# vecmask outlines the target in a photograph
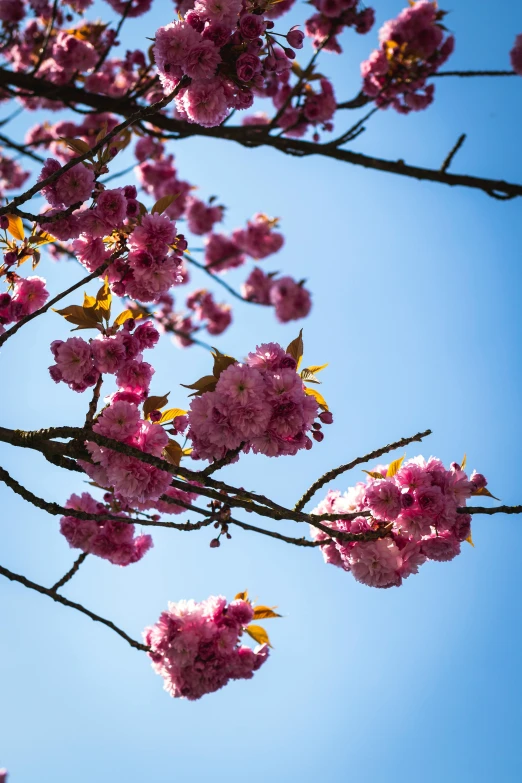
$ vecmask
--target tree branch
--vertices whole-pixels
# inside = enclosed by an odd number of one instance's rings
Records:
[[[56,592],[60,587],[64,586],[67,582],[71,580],[87,557],[88,553],[82,552],[74,563],[70,570],[51,588],[51,592]]]
[[[30,91],[39,96],[54,97],[58,100],[68,100],[72,103],[82,103],[93,107],[100,111],[108,111],[129,117],[128,123],[118,127],[123,128],[144,118],[160,130],[173,132],[173,138],[180,139],[196,136],[226,139],[248,147],[268,146],[290,155],[299,157],[318,155],[371,169],[425,181],[430,181],[454,187],[465,187],[481,191],[492,197],[513,198],[522,196],[522,184],[466,175],[452,174],[435,169],[409,165],[402,160],[393,161],[374,157],[318,143],[269,135],[265,126],[220,126],[213,128],[206,128],[177,120],[157,111],[158,104],[142,108],[133,101],[90,93],[73,86],[58,86],[20,72],[14,72],[0,68],[0,85],[12,84]],[[73,164],[81,160],[81,156],[72,160]],[[10,210],[2,207],[0,214]]]
[[[419,442],[425,437],[431,434],[432,431],[428,429],[413,436],[405,438],[369,453],[350,462],[329,471],[315,481],[299,500],[294,507],[294,511],[301,511],[314,494],[326,484],[333,480],[342,473],[350,470],[359,464],[363,464],[396,449],[404,447],[413,442]]]
[[[56,602],[74,609],[90,617],[93,621],[101,623],[112,630],[129,643],[130,646],[138,650],[147,652],[151,649],[143,644],[133,639],[111,621],[104,618],[90,611],[83,606],[64,597],[50,588],[47,588],[28,579],[24,576],[15,573],[0,565],[0,574],[10,580],[20,583],[26,587],[49,597]]]

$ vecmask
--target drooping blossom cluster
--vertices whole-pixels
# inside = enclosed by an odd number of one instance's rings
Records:
[[[265,90],[267,80],[277,73],[290,70],[295,54],[294,48],[302,48],[303,34],[293,28],[285,37],[285,45],[281,44],[270,32],[274,25],[264,14],[271,3],[243,2],[239,0],[224,0],[218,4],[213,0],[197,0],[193,5],[183,4],[184,18],[160,28],[156,33],[154,52],[156,64],[165,91],[173,91],[183,76],[191,78],[190,84],[181,90],[176,98],[177,113],[180,118],[207,127],[219,125],[231,110],[247,109],[253,104],[254,96]]]
[[[510,59],[513,69],[517,74],[522,76],[522,33],[516,36],[514,45],[510,52]]]
[[[446,36],[442,22],[445,12],[439,10],[436,3],[429,0],[422,0],[401,11],[396,19],[386,22],[379,31],[380,48],[373,51],[369,58],[361,64],[364,93],[374,99],[377,106],[383,108],[391,106],[399,112],[405,114],[413,110],[422,110],[432,103],[434,94],[434,84],[427,84],[428,77],[435,73],[447,60],[454,48],[454,39],[452,35]]]
[[[273,305],[277,319],[282,323],[302,318],[308,315],[312,306],[310,293],[304,286],[304,280],[299,283],[289,276],[277,277],[272,274],[265,274],[259,267],[255,267],[241,288],[242,295],[250,301],[266,305]]]
[[[135,526],[128,521],[128,515],[120,511],[117,514],[103,503],[97,501],[88,493],[82,493],[81,497],[74,494],[65,502],[65,507],[90,514],[99,515],[107,514],[108,510],[111,516],[117,515],[121,517],[121,522],[111,519],[104,521],[80,519],[72,516],[63,516],[60,521],[60,530],[71,548],[79,549],[86,553],[95,555],[108,560],[115,565],[126,566],[139,561],[152,546],[152,539],[150,535],[143,535],[135,536]]]
[[[296,371],[296,360],[276,343],[267,343],[257,347],[255,351],[249,354],[245,362],[232,364],[221,372],[213,390],[206,391],[192,400],[188,414],[189,427],[188,435],[193,447],[192,458],[212,460],[221,458],[231,451],[241,448],[246,452],[251,451],[272,457],[284,455],[295,455],[300,449],[312,447],[312,441],[308,434],[314,428],[313,438],[322,441],[319,422],[315,427],[313,422],[326,414],[319,414],[319,407],[314,397],[307,393],[302,379]]]
[[[305,22],[306,34],[313,39],[313,45],[316,49],[320,47],[332,52],[343,53],[339,42],[338,37],[346,27],[353,27],[357,33],[362,34],[369,32],[375,22],[375,13],[373,8],[364,6],[357,0],[312,0],[312,5],[317,9],[316,13]]]
[[[159,331],[147,320],[134,328],[136,322],[132,318],[123,323],[123,328],[113,334],[111,329],[105,334],[101,333],[89,341],[79,337],[71,337],[64,341],[56,339],[50,346],[56,363],[48,368],[52,379],[57,383],[64,381],[73,391],[82,392],[95,385],[101,374],[114,374],[121,393],[132,395],[133,401],[139,402],[144,400],[148,394],[151,379],[154,372],[152,366],[143,360],[142,350],[153,348],[159,338]]]
[[[333,530],[354,534],[366,534],[386,526],[383,536],[374,540],[348,542],[335,539],[321,547],[325,561],[351,572],[357,581],[370,586],[383,588],[402,585],[403,579],[418,572],[418,568],[427,560],[449,561],[460,553],[461,543],[470,537],[471,515],[458,511],[473,494],[481,494],[487,483],[485,477],[475,472],[469,477],[456,462],[447,470],[440,460],[432,457],[427,461],[420,456],[403,463],[395,474],[388,476],[388,471],[397,463],[377,467],[368,477],[366,483],[360,481],[343,495],[338,491],[329,491],[326,497],[314,510],[314,514],[350,514],[352,519],[322,522]],[[313,540],[320,541],[328,540],[328,534],[311,526]],[[353,516],[363,512],[370,512],[369,516]]]
[[[144,643],[152,648],[149,653],[154,671],[164,677],[164,688],[172,697],[196,700],[206,694],[217,691],[231,680],[250,679],[267,659],[269,648],[265,643],[255,649],[239,644],[243,631],[253,618],[253,609],[249,601],[235,600],[227,604],[223,596],[212,596],[202,602],[188,601],[170,602],[167,610],[161,614],[157,623],[145,629],[143,635]]]

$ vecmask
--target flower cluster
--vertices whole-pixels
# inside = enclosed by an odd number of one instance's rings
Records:
[[[342,495],[337,491],[330,491],[313,513],[320,514],[348,514],[350,519],[322,523],[334,530],[352,534],[361,534],[361,541],[351,542],[335,539],[321,547],[325,561],[351,572],[357,581],[367,585],[382,588],[401,585],[403,579],[418,572],[418,568],[427,560],[448,561],[460,553],[461,541],[470,540],[470,515],[458,511],[473,494],[485,494],[486,480],[481,474],[473,473],[470,478],[456,462],[447,470],[441,461],[432,457],[427,461],[419,456],[404,463],[400,460],[370,472],[366,483],[360,482]],[[329,539],[326,533],[311,526],[312,537],[317,541]],[[384,535],[376,540],[364,540],[364,534],[380,529]],[[370,515],[356,516],[361,512],[370,512]]]
[[[312,441],[307,434],[312,428],[319,412],[318,404],[313,396],[308,394],[301,377],[296,371],[296,360],[275,343],[258,345],[255,352],[249,354],[244,364],[235,362],[221,372],[213,390],[206,391],[192,401],[188,415],[189,426],[188,435],[193,447],[192,458],[209,460],[220,459],[229,452],[240,448],[269,456],[294,455],[302,448],[312,448]],[[317,440],[322,440],[322,433],[314,432],[313,437]]]
[[[143,361],[142,351],[154,347],[159,338],[159,332],[148,320],[134,328],[136,322],[131,318],[124,322],[122,330],[111,334],[111,329],[88,342],[81,337],[71,337],[64,341],[56,340],[50,346],[56,363],[48,368],[51,376],[56,383],[63,381],[74,391],[83,392],[89,387],[95,385],[101,374],[114,374],[121,394],[130,394],[137,403],[146,398],[154,371],[150,364]]]
[[[31,314],[43,306],[48,298],[48,292],[45,286],[45,279],[35,276],[24,278],[15,276],[11,294],[7,293],[0,294],[0,334],[3,333],[5,325],[22,320],[26,316]],[[11,260],[16,263],[16,253],[12,252],[13,259],[9,259],[9,252],[4,257],[4,262],[8,267]]]
[[[313,45],[316,49],[320,48],[341,54],[342,49],[337,38],[346,27],[353,27],[357,33],[362,34],[369,32],[375,22],[375,13],[372,7],[361,8],[358,0],[312,0],[312,4],[318,11],[305,22],[306,34],[313,39]]]
[[[269,650],[265,643],[254,650],[239,644],[243,631],[253,618],[253,609],[249,601],[235,600],[228,604],[223,596],[212,596],[199,603],[192,600],[169,603],[168,611],[162,613],[157,623],[145,629],[143,636],[145,644],[151,647],[149,654],[154,671],[164,678],[164,688],[172,697],[196,700],[205,694],[217,691],[231,680],[250,679],[267,659]]]
[[[245,254],[256,260],[261,260],[279,251],[284,243],[284,235],[274,230],[278,225],[278,219],[269,217],[262,213],[257,213],[248,221],[246,229],[235,229],[230,238],[223,234],[211,233],[205,240],[205,264],[214,271],[223,271],[243,265],[245,261]]]
[[[361,72],[363,79],[363,92],[374,99],[377,106],[383,108],[391,106],[401,113],[424,109],[433,101],[434,85],[426,85],[427,78],[437,71],[446,61],[454,49],[454,36],[446,36],[442,22],[445,12],[438,10],[436,2],[422,0],[403,10],[396,19],[386,22],[379,32],[380,48],[373,51],[369,58],[361,64]]]
[[[164,89],[170,93],[184,76],[191,80],[189,85],[181,90],[175,99],[179,118],[208,127],[219,125],[231,110],[250,108],[254,100],[254,94],[265,89],[267,79],[271,79],[273,74],[290,70],[295,54],[294,48],[302,48],[303,34],[293,28],[285,37],[286,45],[281,44],[269,32],[275,24],[266,18],[266,11],[270,3],[243,2],[239,0],[196,0],[195,4],[184,4],[185,18],[157,29],[154,50],[155,60]]]
[[[20,189],[30,175],[28,171],[24,171],[18,163],[8,156],[4,155],[3,151],[0,147],[0,198],[4,197],[6,191]]]
[[[298,283],[289,276],[285,276],[278,278],[272,274],[265,274],[259,267],[254,267],[241,289],[243,296],[250,301],[266,305],[273,305],[277,319],[282,323],[306,317],[309,313],[312,305],[310,292],[304,286],[304,280]]]
[[[148,535],[134,536],[135,529],[133,524],[128,521],[128,515],[120,511],[121,522],[112,519],[104,521],[86,520],[70,516],[63,516],[60,521],[60,531],[65,537],[71,548],[79,549],[86,553],[93,554],[108,560],[115,565],[126,566],[139,561],[152,546],[152,538]],[[91,495],[83,492],[81,496],[73,494],[67,501],[64,507],[89,514],[102,515],[108,511],[105,505],[93,499]],[[112,517],[116,512],[110,511]]]

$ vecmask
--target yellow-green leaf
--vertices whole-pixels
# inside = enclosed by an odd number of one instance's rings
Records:
[[[212,375],[210,376],[204,376],[194,383],[189,385],[179,384],[185,388],[192,389],[196,390],[194,395],[190,396],[195,396],[203,393],[209,391],[213,391],[217,383],[217,379]]]
[[[30,243],[33,245],[38,246],[56,241],[56,238],[44,231],[40,233],[30,237]]]
[[[295,360],[297,364],[297,370],[301,362],[304,351],[304,346],[302,336],[302,328],[299,334],[286,348],[286,353],[290,354]]]
[[[371,471],[363,470],[362,472],[366,473],[366,474],[375,479],[383,479],[384,477],[381,473],[373,471]]]
[[[143,410],[144,418],[148,419],[152,411],[159,410],[165,406],[168,402],[168,398],[169,394],[162,396],[149,396],[144,403]]]
[[[322,384],[316,376],[309,368],[306,368],[301,371],[300,376],[303,381],[309,383]]]
[[[103,285],[98,292],[96,296],[96,307],[102,314],[103,317],[107,322],[110,318],[112,296],[107,276]]]
[[[84,292],[84,300],[83,307],[86,308],[94,308],[96,305],[96,298],[88,295]]]
[[[182,451],[183,456],[190,456],[193,450],[192,447],[188,447],[190,448],[184,448]]]
[[[236,359],[230,356],[221,353],[218,349],[214,348],[212,354],[214,358],[213,374],[216,379],[219,379],[221,373],[230,366],[237,363]]]
[[[252,638],[259,644],[266,644],[270,647],[272,647],[267,633],[263,627],[254,624],[251,624],[244,629],[247,634]]]
[[[168,444],[163,451],[164,456],[166,460],[177,467],[179,466],[183,453],[181,446],[174,439],[169,439]]]
[[[161,418],[158,423],[163,424],[173,420],[177,417],[185,415],[187,411],[182,409],[176,408],[172,408],[174,409],[169,409],[163,412]]]
[[[467,456],[468,455],[464,454],[462,461],[460,465],[461,470],[464,470],[466,466],[467,462]]]
[[[156,213],[161,215],[179,196],[181,194],[177,193],[178,194],[173,194],[164,196],[157,200],[152,208],[151,213],[154,214]]]
[[[400,469],[405,457],[405,456],[395,460],[389,464],[386,475],[386,478],[390,478],[396,475]]]
[[[98,322],[96,316],[93,311],[76,305],[72,305],[61,310],[53,310],[64,317],[68,322],[76,325],[82,328],[96,328]]]
[[[490,493],[490,492],[486,487],[482,487],[477,489],[472,492],[472,496],[485,496],[490,497],[496,500],[500,500],[500,499]]]
[[[327,367],[329,363],[325,363],[325,364],[319,366],[315,366],[313,365],[307,368],[306,369],[315,374],[321,371]]]
[[[23,240],[25,236],[25,233],[23,225],[22,220],[19,216],[15,215],[5,215],[8,219],[9,223],[8,228],[9,233],[17,240]]]
[[[235,595],[234,600],[241,600],[245,601],[248,600],[248,590],[245,590]]]
[[[117,327],[122,325],[128,320],[135,317],[133,312],[127,308],[119,314],[114,321],[113,326]]]
[[[282,616],[274,611],[272,607],[257,605],[254,609],[253,619],[257,620],[262,619],[277,618]]]
[[[90,151],[90,147],[88,143],[81,139],[78,139],[65,137],[61,139],[70,149],[79,154],[82,155]]]
[[[473,548],[475,546],[473,541],[471,531],[470,532],[469,536],[465,539],[467,543],[468,542]]]
[[[304,387],[304,390],[307,395],[314,397],[318,404],[323,410],[328,411],[329,409],[327,404],[325,400],[321,394],[316,390],[308,387]]]

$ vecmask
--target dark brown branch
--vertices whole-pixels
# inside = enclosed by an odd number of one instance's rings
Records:
[[[369,453],[361,457],[355,459],[351,462],[340,466],[327,472],[313,483],[311,487],[307,490],[294,507],[294,511],[301,511],[314,494],[326,484],[333,480],[342,473],[351,470],[357,465],[366,463],[396,449],[404,447],[413,442],[419,442],[432,433],[429,429],[413,436],[405,438]]]
[[[444,71],[431,74],[430,78],[447,77],[491,77],[514,76],[518,75],[514,71],[498,70],[468,70],[464,71]]]
[[[109,45],[105,50],[97,62],[93,72],[96,73],[103,64],[108,56],[110,52],[120,33],[124,23],[131,9],[132,4],[133,0],[128,0],[115,31],[114,42]]]
[[[493,515],[498,513],[509,514],[522,514],[522,505],[512,506],[502,505],[489,508],[488,507],[472,506],[459,508],[457,512],[464,514],[478,514]]]
[[[133,639],[111,621],[104,618],[92,612],[81,605],[66,598],[51,589],[31,581],[22,575],[14,573],[0,565],[0,574],[10,580],[20,583],[26,587],[49,597],[56,602],[74,609],[90,617],[93,621],[101,623],[112,630],[130,644],[130,646],[138,650],[148,652],[150,648],[143,644]]]
[[[84,427],[88,429],[92,428],[94,418],[96,413],[97,407],[99,401],[101,388],[103,381],[102,375],[100,375],[97,381],[93,391],[93,395],[89,404],[88,412],[87,413]]]
[[[74,563],[70,570],[54,585],[51,588],[51,592],[55,592],[69,581],[71,580],[87,557],[89,553],[82,552]]]
[[[245,298],[225,281],[220,277],[212,272],[210,268],[194,259],[187,252],[183,255],[188,262],[202,271],[210,277],[215,282],[221,286],[237,299],[243,302],[261,305],[264,306],[272,306]]]
[[[206,468],[201,472],[203,477],[207,477],[222,468],[231,463],[234,458],[239,455],[239,454],[245,445],[243,441],[237,448],[227,452],[223,458],[212,463]]]
[[[154,106],[142,108],[133,101],[90,93],[73,86],[56,86],[44,80],[35,78],[20,72],[14,72],[0,68],[0,86],[10,84],[27,90],[39,96],[88,105],[100,111],[108,111],[130,117],[127,126],[143,118],[160,130],[172,132],[174,138],[181,139],[196,136],[226,139],[248,147],[268,146],[290,155],[299,157],[317,155],[379,171],[395,174],[424,181],[430,181],[454,187],[465,187],[481,191],[492,197],[499,193],[508,198],[522,197],[522,184],[466,175],[452,174],[438,170],[409,165],[401,160],[394,161],[374,157],[313,142],[268,135],[266,126],[220,126],[213,128],[205,128],[180,121],[154,110]],[[72,162],[77,162],[82,158],[75,158]],[[146,118],[141,114],[148,111]]]
[[[45,159],[30,150],[27,145],[22,145],[17,143],[13,141],[3,134],[0,134],[0,141],[3,145],[19,152],[35,161],[43,164],[45,161]]]
[[[441,171],[443,172],[447,171],[456,154],[466,140],[466,134],[462,134],[459,138],[454,146],[450,151],[444,161],[441,167]]]

